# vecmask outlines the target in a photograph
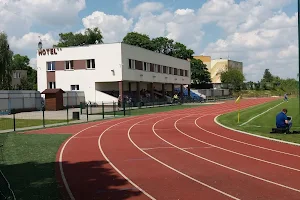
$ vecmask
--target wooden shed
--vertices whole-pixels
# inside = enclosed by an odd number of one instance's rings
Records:
[[[66,93],[61,89],[46,89],[40,94],[45,94],[45,110],[48,111],[53,111],[62,110],[64,108],[63,103],[63,93]]]

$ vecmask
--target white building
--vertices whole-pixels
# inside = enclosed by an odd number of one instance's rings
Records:
[[[38,85],[38,90],[41,92],[47,89],[56,88],[60,88],[65,91],[75,90],[84,91],[86,101],[97,102],[110,102],[117,101],[117,96],[126,94],[133,95],[133,98],[140,98],[140,91],[143,89],[151,91],[152,96],[159,91],[163,93],[167,91],[171,92],[174,91],[174,85],[190,85],[191,80],[190,75],[190,62],[185,60],[179,59],[141,48],[121,43],[115,43],[111,44],[100,44],[63,48],[46,49],[38,50],[37,55]]]

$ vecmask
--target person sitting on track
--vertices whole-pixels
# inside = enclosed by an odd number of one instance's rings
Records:
[[[287,109],[283,108],[281,112],[277,114],[276,119],[276,126],[277,128],[286,129],[288,133],[289,131],[290,133],[290,128],[292,127],[292,123],[289,119],[288,121],[288,118],[286,114],[287,114]]]

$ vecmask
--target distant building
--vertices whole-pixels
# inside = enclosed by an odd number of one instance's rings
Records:
[[[27,70],[13,70],[12,73],[12,80],[11,84],[14,89],[16,86],[21,84],[21,79],[24,78],[26,79],[27,77]]]
[[[42,92],[46,89],[55,89],[59,88],[65,91],[80,91],[84,92],[86,101],[97,102],[117,102],[120,96],[121,101],[125,96],[129,96],[134,100],[138,101],[146,96],[147,98],[149,93],[151,98],[164,96],[168,92],[171,96],[174,91],[175,86],[179,86],[183,91],[183,85],[191,85],[190,63],[189,61],[169,56],[138,47],[129,45],[122,43],[113,43],[111,44],[99,44],[65,48],[45,49],[37,51],[37,58],[38,90]]]
[[[221,73],[224,71],[226,71],[231,68],[235,68],[243,72],[243,62],[234,61],[229,59],[225,59],[219,58],[221,59],[216,59],[212,60],[210,56],[196,56],[193,58],[201,60],[203,63],[207,65],[208,71],[210,72],[211,76],[212,83],[221,83]]]

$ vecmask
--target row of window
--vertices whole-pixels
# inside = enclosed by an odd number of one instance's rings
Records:
[[[145,62],[131,59],[129,59],[129,69],[141,70],[151,72],[168,74],[173,75],[184,76],[188,77],[188,70],[179,69],[172,67],[165,66],[156,64],[150,63]]]
[[[48,84],[48,88],[51,89],[56,89],[56,82],[49,82]],[[71,91],[79,91],[79,85],[71,85],[70,87]]]
[[[13,78],[16,79],[18,78],[19,80],[21,77],[21,73],[19,72],[14,72],[13,74]]]
[[[74,70],[74,61],[72,60],[68,61],[64,61],[64,69],[67,70]],[[88,69],[95,69],[95,59],[89,59],[91,60],[86,60],[85,65],[86,65],[85,68]],[[53,62],[47,62],[47,71],[55,71],[55,61],[51,61]]]

